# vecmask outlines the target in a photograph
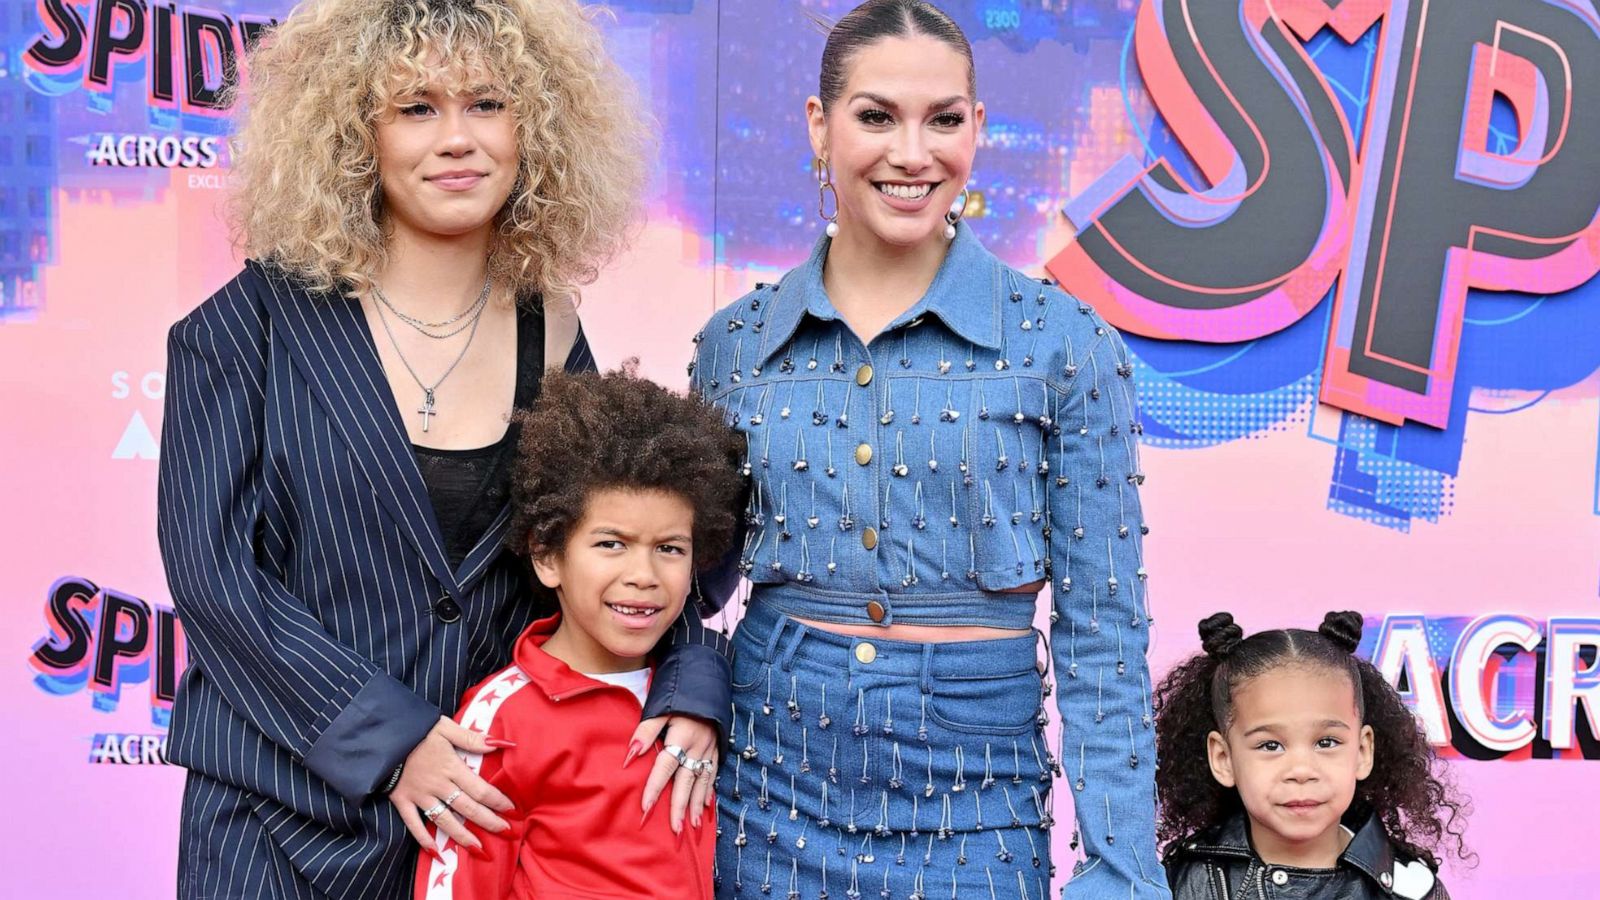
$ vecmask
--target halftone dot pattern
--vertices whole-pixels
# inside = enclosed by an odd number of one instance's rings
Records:
[[[1163,374],[1134,357],[1135,375],[1142,416],[1148,426],[1142,442],[1150,446],[1183,449],[1197,449],[1275,431],[1299,430],[1305,428],[1318,385],[1314,373],[1271,391],[1243,394],[1224,394],[1198,390]],[[1151,422],[1160,424],[1158,429],[1148,429]]]
[[[1377,423],[1362,416],[1346,415],[1342,420],[1328,503],[1329,510],[1407,534],[1416,518],[1433,523],[1449,513],[1453,505],[1453,477],[1376,452]]]

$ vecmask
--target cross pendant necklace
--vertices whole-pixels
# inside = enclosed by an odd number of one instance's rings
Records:
[[[423,406],[416,411],[422,416],[422,430],[425,434],[429,431],[430,421],[430,417],[436,415],[434,391],[431,389],[425,389],[425,400]]]
[[[381,306],[376,307],[378,317],[398,357],[420,389],[424,392],[424,403],[416,411],[422,418],[422,430],[425,434],[430,430],[431,418],[438,415],[436,403],[435,392],[454,371],[469,350],[482,316],[484,305],[479,304],[472,316],[466,340],[459,353],[442,375],[430,386],[423,381],[402,352]]]

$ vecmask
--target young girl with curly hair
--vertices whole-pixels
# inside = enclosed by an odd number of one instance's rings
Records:
[[[1160,840],[1166,844],[1168,878],[1176,900],[1222,900],[1247,897],[1340,900],[1398,897],[1413,900],[1448,900],[1437,874],[1440,846],[1448,842],[1465,858],[1459,825],[1465,805],[1435,769],[1435,755],[1396,692],[1372,665],[1354,656],[1363,626],[1358,612],[1329,612],[1318,630],[1266,630],[1247,638],[1229,613],[1217,613],[1198,625],[1204,651],[1173,670],[1155,693]]]

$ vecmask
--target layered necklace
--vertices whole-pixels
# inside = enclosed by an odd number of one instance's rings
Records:
[[[488,301],[491,284],[488,275],[476,300],[456,315],[439,322],[427,322],[402,312],[389,301],[380,288],[374,285],[374,293],[379,301],[378,316],[396,354],[424,395],[423,405],[416,411],[422,418],[422,432],[428,433],[432,417],[438,415],[435,392],[455,370],[470,348]],[[431,386],[423,381],[402,351],[384,309],[425,337],[435,340],[444,340],[467,330],[467,338],[457,356]]]

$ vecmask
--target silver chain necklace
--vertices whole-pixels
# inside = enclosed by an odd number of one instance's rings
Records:
[[[447,339],[470,327],[470,322],[443,333],[438,333],[428,330],[444,328],[453,324],[468,316],[477,317],[486,305],[490,294],[490,279],[486,276],[483,287],[475,301],[456,315],[439,322],[425,322],[400,310],[391,302],[377,285],[373,285],[374,293],[382,304],[397,318],[425,336],[437,340]]]
[[[416,412],[422,416],[422,432],[429,432],[431,416],[437,416],[435,392],[453,372],[465,356],[474,338],[485,306],[481,302],[476,305],[476,311],[463,329],[469,329],[467,339],[456,358],[439,378],[430,386],[424,383],[401,350],[381,305],[377,308],[378,316],[389,338],[397,356],[418,386],[424,393],[424,403]],[[487,283],[483,297],[487,297]]]

